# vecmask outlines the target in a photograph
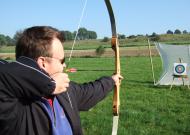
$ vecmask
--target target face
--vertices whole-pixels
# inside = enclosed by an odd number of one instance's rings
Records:
[[[174,74],[177,75],[187,75],[186,66],[187,68],[187,63],[174,63]]]
[[[185,69],[184,65],[177,65],[175,68],[176,73],[181,74],[185,71]]]

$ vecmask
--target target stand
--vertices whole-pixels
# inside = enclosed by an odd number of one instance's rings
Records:
[[[181,58],[179,58],[180,63],[174,63],[174,68],[173,79],[172,83],[170,87],[170,91],[172,89],[174,80],[177,79],[181,79],[183,83],[183,87],[185,85],[184,80],[185,79],[187,79],[188,81],[189,83],[189,80],[187,73],[187,63],[182,63]],[[189,90],[189,84],[188,82],[187,88],[188,87]]]

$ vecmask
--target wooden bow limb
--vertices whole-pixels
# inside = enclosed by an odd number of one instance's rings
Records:
[[[119,44],[117,35],[115,19],[114,15],[110,1],[111,0],[105,0],[105,2],[109,15],[111,24],[112,34],[112,38],[111,43],[113,51],[114,49],[115,55],[115,73],[119,75],[120,75],[120,61]],[[112,135],[117,135],[118,126],[119,116],[120,99],[119,95],[120,87],[120,83],[119,83],[115,85],[113,99],[113,122],[112,131]]]

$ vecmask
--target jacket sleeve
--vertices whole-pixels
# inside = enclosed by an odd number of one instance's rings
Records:
[[[0,65],[0,74],[1,88],[5,88],[4,89],[0,89],[1,93],[2,94],[8,97],[27,99],[32,99],[40,97],[47,96],[51,95],[51,94],[55,88],[55,82],[51,78],[44,74],[42,74],[39,72],[35,70],[32,70],[26,67],[22,67],[21,65],[12,64],[2,64],[4,65]]]
[[[78,106],[78,108],[80,111],[84,111],[88,110],[94,106],[100,101],[111,91],[114,86],[114,82],[112,78],[110,77],[103,77],[93,82],[86,83],[82,84],[78,84],[73,82],[71,82],[71,86],[73,90],[74,95]]]

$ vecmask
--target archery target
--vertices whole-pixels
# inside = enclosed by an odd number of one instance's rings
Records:
[[[187,63],[174,63],[174,75],[180,75],[178,76],[183,75],[187,75],[186,66],[187,68]]]

